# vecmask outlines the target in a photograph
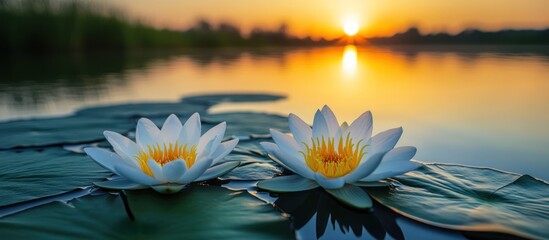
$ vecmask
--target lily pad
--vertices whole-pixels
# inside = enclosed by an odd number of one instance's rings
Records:
[[[83,109],[77,112],[76,115],[81,116],[100,116],[104,118],[124,118],[128,119],[144,117],[162,116],[164,118],[170,114],[177,114],[178,116],[185,115],[189,116],[195,112],[202,114],[206,113],[207,107],[196,104],[190,104],[174,102],[172,103],[168,102],[162,103],[138,103],[115,105],[94,107]]]
[[[226,136],[237,135],[269,134],[269,128],[274,128],[285,131],[288,131],[288,121],[286,117],[271,114],[247,112],[232,112],[230,113],[224,113],[208,115],[202,117],[202,121],[214,124],[224,121],[227,122]]]
[[[246,153],[255,156],[263,156],[265,159],[270,161],[267,154],[262,147],[261,148],[260,142],[267,141],[269,140],[261,139],[247,139],[249,140],[243,139],[245,140],[240,140],[238,146],[237,144],[237,148],[248,152]]]
[[[549,233],[546,228],[549,224],[549,184],[527,175],[521,175],[504,172],[492,169],[445,164],[426,164],[416,171],[395,178],[397,187],[391,189],[383,188],[369,188],[368,191],[372,197],[384,205],[403,215],[418,221],[440,227],[464,231],[485,232],[495,232],[514,235],[527,238],[549,238]]]
[[[282,170],[270,163],[264,162],[249,162],[243,164],[224,175],[218,178],[222,180],[260,180],[269,179],[278,174],[282,174]],[[248,157],[247,155],[242,157]]]
[[[103,135],[103,131],[107,129],[118,132],[126,132],[134,126],[136,122],[128,119],[112,119],[99,117],[79,116],[73,116],[69,117],[36,119],[6,122],[0,123],[0,149],[22,148],[43,146],[44,147],[59,146],[63,144],[70,144],[87,143],[104,139]]]
[[[63,150],[59,148],[52,148],[42,151],[27,150],[22,152],[6,151],[0,151],[0,197],[0,206],[3,206],[59,194],[70,191],[77,188],[91,186],[94,181],[98,181],[112,175],[85,155],[72,153]]]
[[[0,235],[7,239],[58,239],[68,237],[82,239],[289,239],[295,237],[290,228],[289,221],[273,208],[266,204],[243,192],[232,192],[221,187],[203,186],[195,186],[173,195],[160,195],[149,190],[131,191],[127,194],[129,205],[135,217],[135,221],[131,221],[127,216],[121,198],[113,195],[87,196],[73,200],[69,204],[57,202],[32,209],[0,219]]]
[[[210,106],[221,103],[228,102],[236,103],[241,102],[256,102],[273,101],[280,100],[286,97],[281,95],[263,94],[256,94],[246,93],[238,94],[217,94],[203,95],[191,96],[183,98],[181,102],[186,102],[190,103],[207,105]]]
[[[0,150],[5,149],[19,148],[60,146],[64,144],[77,144],[88,143],[103,140],[103,130],[109,130],[121,133],[125,133],[134,129],[138,118],[147,117],[159,124],[170,114],[174,113],[181,117],[187,117],[195,112],[199,112],[205,120],[205,129],[209,129],[208,123],[218,123],[224,121],[228,121],[227,136],[242,134],[263,134],[268,133],[268,127],[287,129],[287,120],[281,116],[256,113],[229,113],[209,115],[205,114],[209,107],[222,102],[238,102],[269,101],[282,99],[282,96],[257,94],[220,94],[218,95],[208,95],[185,98],[181,102],[141,103],[126,104],[92,107],[77,111],[74,115],[66,117],[46,118],[0,122]]]

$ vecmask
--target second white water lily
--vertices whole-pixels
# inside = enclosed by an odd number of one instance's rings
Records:
[[[238,166],[240,162],[221,162],[222,159],[232,151],[238,142],[236,138],[222,143],[226,127],[225,121],[212,128],[201,136],[201,125],[199,113],[195,113],[183,125],[177,117],[173,114],[168,117],[160,130],[153,122],[146,118],[141,118],[138,122],[136,130],[136,143],[115,132],[105,131],[104,134],[116,153],[104,149],[93,147],[84,149],[87,154],[99,164],[121,177],[110,181],[96,183],[98,186],[111,189],[136,189],[150,187],[159,192],[166,193],[171,193],[179,191],[191,182],[202,181],[212,179],[224,174]]]
[[[402,174],[415,169],[422,165],[410,160],[416,154],[416,148],[411,146],[394,148],[402,133],[402,128],[395,128],[380,133],[372,137],[372,116],[369,111],[365,112],[349,125],[347,123],[339,124],[334,114],[328,106],[324,106],[322,110],[318,110],[315,115],[312,128],[294,114],[289,115],[289,125],[292,137],[271,128],[271,134],[275,143],[263,142],[262,147],[272,156],[274,161],[298,175],[284,176],[262,181],[257,184],[259,188],[275,192],[284,192],[301,191],[321,187],[341,201],[354,207],[361,208],[371,208],[371,200],[366,192],[359,186],[371,186],[376,185],[376,181]]]

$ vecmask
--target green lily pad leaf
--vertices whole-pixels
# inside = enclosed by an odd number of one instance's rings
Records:
[[[372,201],[366,192],[359,187],[352,185],[346,184],[344,187],[336,189],[324,189],[329,193],[337,199],[343,203],[355,208],[363,209],[372,208]]]
[[[190,104],[174,102],[174,103],[167,102],[163,103],[138,103],[115,105],[104,106],[88,108],[80,110],[75,114],[78,116],[92,116],[96,117],[100,116],[104,118],[123,118],[128,119],[143,117],[149,117],[157,116],[165,118],[170,114],[175,114],[179,116],[186,115],[184,116],[189,116],[195,112],[202,114],[206,113],[207,107],[196,104]]]
[[[397,187],[391,189],[385,188],[368,188],[367,190],[373,198],[388,207],[403,215],[428,224],[451,229],[466,231],[495,232],[510,234],[527,238],[537,238],[544,239],[549,238],[549,233],[546,228],[549,224],[549,184],[545,182],[526,175],[519,175],[486,168],[470,167],[446,164],[426,164],[417,170],[401,176],[395,177]]]
[[[219,176],[222,176],[226,174],[232,170],[240,165],[240,161],[231,161],[227,162],[223,162],[206,170],[202,175],[195,180],[196,181],[200,181],[213,179]]]
[[[71,153],[58,148],[52,148],[42,151],[37,151],[29,150],[21,152],[5,151],[0,151],[0,197],[0,206],[10,205],[16,203],[59,194],[70,191],[74,189],[93,185],[93,182],[102,180],[112,174],[97,164],[86,155]]]
[[[202,121],[216,124],[225,121],[227,122],[226,136],[238,135],[267,134],[269,133],[269,128],[274,128],[285,131],[288,131],[288,121],[286,117],[271,114],[247,112],[232,112],[228,113],[224,113],[208,115],[202,117]]]
[[[383,181],[369,182],[363,182],[357,181],[359,182],[354,182],[353,185],[361,187],[388,187],[390,186],[390,182]]]
[[[242,94],[217,94],[203,95],[191,96],[183,98],[182,102],[194,103],[195,104],[212,105],[229,102],[235,103],[248,102],[257,102],[274,101],[284,99],[285,97],[281,95],[263,94],[252,94],[244,93]]]
[[[144,189],[149,187],[150,186],[141,185],[124,178],[120,177],[117,177],[113,179],[100,182],[94,182],[94,185],[106,189],[116,190],[137,189]]]
[[[187,117],[196,112],[202,113],[206,129],[210,129],[210,124],[228,121],[227,136],[242,134],[268,134],[268,126],[287,130],[287,119],[281,116],[257,113],[230,113],[206,115],[206,110],[213,105],[223,102],[236,102],[269,101],[281,99],[283,96],[256,94],[229,94],[227,95],[209,95],[186,98],[180,102],[126,104],[85,108],[68,117],[48,118],[0,122],[0,149],[61,146],[61,145],[90,143],[104,140],[103,131],[108,130],[120,133],[125,133],[135,129],[138,117],[150,117],[156,124],[161,126],[167,116],[173,113],[180,117]],[[209,103],[204,106],[204,101]]]
[[[194,186],[175,194],[171,195],[158,194],[150,190],[128,191],[128,199],[129,205],[135,217],[135,221],[131,221],[127,216],[120,197],[113,195],[87,196],[73,200],[68,204],[60,202],[52,203],[0,219],[0,236],[7,239],[58,239],[68,237],[79,239],[289,239],[294,237],[289,221],[269,205],[265,204],[244,192],[232,192],[221,187],[203,186]]]
[[[224,175],[219,177],[222,180],[258,180],[269,179],[276,175],[281,174],[282,170],[270,163],[260,162],[247,162],[249,163],[244,163],[240,166],[236,168]],[[242,156],[240,159],[251,158],[248,156]]]
[[[261,181],[257,183],[257,187],[264,190],[272,192],[295,192],[308,190],[313,189],[319,187],[319,186],[315,181],[308,179],[302,177],[298,175],[289,175],[287,176],[282,176],[269,179]]]
[[[250,152],[251,154],[260,155],[265,155],[266,158],[267,154],[263,151],[265,150],[261,147],[260,142],[268,141],[270,140],[260,139],[255,139],[251,140],[240,140],[238,145],[236,146],[240,149],[246,150]]]
[[[103,131],[107,129],[118,132],[126,132],[130,129],[135,127],[136,121],[125,119],[115,119],[103,118],[100,116],[95,117],[81,116],[72,116],[70,117],[37,119],[6,122],[0,123],[0,149],[18,148],[44,146],[60,146],[64,144],[68,144],[89,143],[95,141],[104,140]]]

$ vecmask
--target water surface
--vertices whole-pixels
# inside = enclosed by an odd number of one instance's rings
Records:
[[[51,57],[23,57],[6,60],[0,65],[0,119],[5,120],[56,115],[67,115],[82,107],[118,103],[160,101],[176,101],[185,96],[209,93],[248,92],[284,94],[288,99],[270,103],[260,103],[221,105],[212,110],[216,112],[246,110],[283,114],[296,113],[310,124],[316,109],[328,104],[338,116],[340,121],[351,121],[366,110],[372,110],[374,117],[374,133],[400,125],[405,129],[400,145],[412,145],[418,147],[416,159],[428,162],[446,162],[492,167],[509,171],[528,174],[548,180],[549,174],[546,170],[549,165],[549,94],[549,50],[541,47],[516,48],[512,47],[432,47],[397,47],[385,48],[348,46],[344,47],[294,49],[266,49],[196,50],[179,53],[144,53],[128,55],[105,54],[92,57],[59,56]]]

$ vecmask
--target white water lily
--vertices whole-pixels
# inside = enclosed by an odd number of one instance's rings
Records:
[[[168,117],[160,130],[152,121],[146,118],[141,118],[138,122],[136,130],[136,143],[115,132],[105,131],[104,134],[116,153],[101,148],[93,147],[83,149],[89,156],[102,166],[121,177],[116,179],[95,184],[101,187],[111,189],[137,189],[150,187],[159,192],[166,193],[172,193],[182,190],[188,183],[213,179],[228,172],[239,165],[238,161],[224,162],[220,161],[232,151],[238,142],[238,138],[221,143],[225,133],[226,123],[221,123],[209,130],[201,137],[201,125],[199,113],[195,113],[183,125],[174,113]]]
[[[410,160],[416,154],[416,148],[410,146],[394,148],[402,133],[402,128],[395,128],[380,133],[372,137],[372,116],[370,111],[365,112],[349,125],[345,122],[340,126],[334,114],[328,106],[324,106],[322,110],[318,110],[315,115],[312,128],[301,119],[293,114],[289,115],[289,127],[293,137],[271,128],[270,132],[275,143],[261,142],[262,147],[271,155],[274,161],[298,175],[283,176],[259,182],[257,186],[262,189],[274,192],[284,192],[301,191],[321,187],[336,198],[349,205],[359,208],[371,208],[371,200],[365,191],[359,187],[375,186],[380,184],[376,181],[399,175],[418,168],[420,164]]]

